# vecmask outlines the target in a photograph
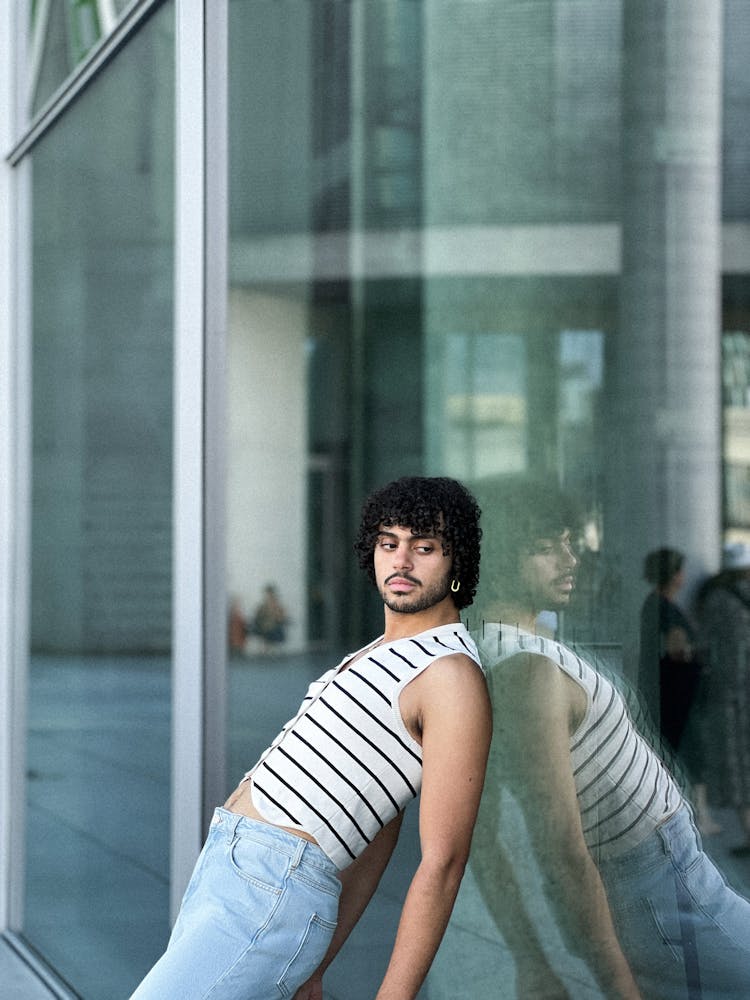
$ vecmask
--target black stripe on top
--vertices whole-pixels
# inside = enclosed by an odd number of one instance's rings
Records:
[[[623,771],[617,784],[613,784],[607,792],[598,800],[591,805],[582,810],[582,815],[600,803],[607,795],[611,794],[617,790],[622,782],[623,777],[629,772],[638,754],[639,748],[637,741],[633,741],[634,745],[632,754],[630,760]],[[598,781],[602,780],[605,776],[602,772],[598,772],[587,785],[577,792],[579,799],[583,797]],[[626,727],[625,735],[613,759],[617,759],[628,741],[629,732]]]
[[[417,639],[411,638],[410,640],[421,652],[430,657],[434,658],[435,654],[429,650],[424,647]]]
[[[432,636],[433,641],[444,648],[454,651],[452,646],[448,645],[440,639],[436,634]]]
[[[282,784],[290,791],[314,813],[320,818],[354,861],[356,857],[345,841],[338,833],[332,825],[304,796],[279,774],[268,764],[264,762],[264,767]],[[280,807],[287,815],[291,815],[283,806]],[[263,792],[259,784],[257,787]]]
[[[416,665],[412,662],[405,656],[392,648],[389,647],[389,652],[394,656],[400,659],[408,666],[413,669],[416,669]]]
[[[362,769],[375,781],[390,801],[394,808],[398,811],[399,807],[396,801],[385,784],[374,771],[370,768],[362,761],[357,758],[357,762]],[[352,756],[350,750],[336,737],[316,718],[309,714],[305,718],[315,725],[333,742],[341,749],[346,752],[348,756]]]
[[[347,817],[352,824],[366,843],[371,842],[354,818],[339,799],[327,788],[305,767],[282,747],[280,747],[280,753],[303,773],[335,803]]]
[[[390,706],[391,702],[387,695],[371,681],[365,676],[353,667],[348,670],[349,672],[361,680],[366,685],[372,689],[386,704]]]
[[[610,697],[605,709],[589,728],[582,734],[570,748],[572,753],[578,749],[589,737],[593,732],[603,724],[616,701],[616,691],[611,687]]]
[[[464,648],[466,649],[467,653],[471,654],[472,660],[474,655],[470,646],[460,634],[455,631],[453,634]]]
[[[413,797],[416,797],[417,792],[401,769],[396,765],[380,747],[359,730],[344,716],[333,707],[326,699],[321,697],[320,702],[334,715],[354,732],[380,756],[387,762],[392,769],[398,773],[410,791]],[[349,755],[354,756],[349,749],[342,745]]]
[[[633,820],[627,827],[605,840],[598,841],[597,847],[600,847],[613,842],[621,838],[641,822],[647,812],[657,793],[659,782],[659,772],[657,768],[654,787],[647,803],[645,807],[638,817]]]
[[[296,730],[292,734],[299,740],[313,753],[320,759],[344,782],[353,790],[358,797],[369,810],[374,818],[382,829],[384,825],[384,822],[359,788],[316,747]]]
[[[381,669],[393,680],[397,682],[399,681],[399,677],[385,666],[384,664],[377,660],[373,656],[369,656],[368,659],[377,666]]]
[[[622,710],[618,719],[610,729],[605,738],[597,745],[593,751],[574,771],[574,775],[578,775],[590,762],[600,754],[603,749],[616,734],[622,723],[627,717],[625,706],[622,704]],[[601,725],[612,706],[612,702],[610,702],[605,711],[598,721],[589,729],[587,736],[590,736]],[[617,754],[610,763],[617,759]],[[626,724],[626,734],[628,728]]]
[[[624,809],[628,806],[637,795],[641,788],[649,766],[649,759],[647,758],[640,776],[633,791],[622,804],[618,808],[612,816]],[[653,799],[656,790],[654,790],[645,809],[641,810],[630,826],[625,830],[618,832],[618,834],[609,840],[613,840],[622,835],[642,820],[648,807]],[[594,826],[603,826],[605,819],[599,818]],[[599,846],[610,841],[598,841]],[[595,827],[590,827],[583,832],[585,833],[590,831]],[[658,769],[657,771],[657,780],[658,778]]]
[[[295,825],[299,826],[301,822],[295,817],[273,796],[257,782],[255,776],[253,776],[253,786],[257,788],[266,798],[279,808],[291,821]]]
[[[349,691],[334,680],[334,686],[344,694],[355,704],[382,729],[386,732],[416,761],[421,765],[422,761],[420,755],[413,750],[384,722],[380,719],[356,697]]]
[[[584,674],[584,670],[583,663],[580,657],[576,654],[575,658],[578,670],[578,676],[580,681],[583,681]]]
[[[622,811],[626,809],[633,796],[624,802],[614,810],[605,816],[599,818],[598,822],[599,826],[603,827],[608,823],[615,819]],[[646,808],[650,805],[654,798],[658,787],[658,775],[653,791]],[[642,787],[644,779],[648,769],[648,760],[639,784],[639,788]],[[643,812],[642,816],[646,814]]]

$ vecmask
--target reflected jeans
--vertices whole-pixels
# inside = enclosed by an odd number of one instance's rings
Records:
[[[750,995],[750,902],[729,888],[708,856],[703,853],[700,836],[693,823],[689,807],[683,806],[642,844],[621,857],[598,863],[622,949],[646,1000],[739,1000]]]
[[[335,866],[318,846],[280,829],[218,808],[214,814],[207,839],[191,878],[166,951],[133,994],[131,1000],[269,1000],[293,996],[298,987],[309,978],[323,959],[335,928],[341,887]]]

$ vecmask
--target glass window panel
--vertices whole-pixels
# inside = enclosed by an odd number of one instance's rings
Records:
[[[86,58],[93,48],[111,33],[127,4],[127,0],[35,0],[29,5],[30,15],[29,37],[31,50],[29,92],[31,96],[31,114],[40,110],[67,78]]]
[[[518,477],[552,480],[575,503],[574,584],[565,577],[565,600],[546,597],[533,624],[583,653],[614,682],[625,707],[706,818],[704,793],[724,828],[712,843],[728,880],[746,893],[749,879],[730,850],[743,836],[741,817],[693,730],[714,732],[721,701],[697,695],[686,745],[670,748],[661,723],[660,663],[644,657],[640,615],[652,588],[643,575],[648,552],[671,546],[687,556],[678,605],[702,643],[696,600],[703,582],[720,568],[724,540],[743,541],[749,528],[746,369],[748,325],[747,141],[740,122],[750,94],[743,50],[748,14],[740,2],[724,4],[723,27],[731,30],[722,62],[719,11],[708,4],[649,10],[615,0],[524,4],[391,1],[359,3],[230,2],[230,288],[228,600],[238,627],[231,662],[229,790],[294,710],[309,679],[378,632],[383,608],[352,566],[351,544],[359,503],[369,489],[403,474],[451,475],[466,480],[484,501],[485,586],[465,619],[483,637],[504,541],[519,542],[522,518],[510,522],[496,491]],[[495,916],[507,899],[501,883],[471,864],[448,934],[421,995],[433,999],[494,993],[500,980],[512,996],[533,996],[537,984],[578,996],[601,996],[602,968],[571,945],[570,927],[588,927],[579,907],[549,897],[554,880],[517,798],[505,808],[503,834],[515,849],[521,906],[510,925]],[[419,854],[412,810],[386,885],[326,978],[331,995],[369,996],[386,962],[401,900]],[[276,586],[289,618],[279,642],[259,636],[254,617],[267,583]],[[722,281],[722,254],[732,260]]]
[[[83,997],[125,997],[154,959],[168,928],[168,894],[171,620],[173,176],[173,8],[166,3],[36,147],[33,156],[33,482],[26,863],[24,937]]]

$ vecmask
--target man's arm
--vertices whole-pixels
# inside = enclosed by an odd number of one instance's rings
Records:
[[[495,714],[495,744],[492,751],[500,756],[502,770],[523,810],[537,861],[545,880],[546,890],[563,934],[571,949],[586,960],[607,998],[621,1000],[639,1000],[640,993],[619,944],[599,872],[587,848],[583,834],[569,749],[569,738],[581,691],[548,658],[539,655],[521,654],[503,663],[491,676]],[[481,849],[478,868],[489,874],[493,868],[483,806],[482,831],[477,844]],[[485,898],[492,894],[493,886],[483,885]]]
[[[386,868],[398,840],[403,816],[399,814],[381,830],[361,855],[338,875],[342,884],[336,929],[325,957],[313,976],[296,992],[294,1000],[322,1000],[322,977],[351,932],[370,901]]]
[[[421,724],[423,768],[419,823],[422,856],[409,888],[402,911],[392,955],[376,1000],[411,1000],[416,996],[436,953],[449,918],[466,864],[483,782],[491,732],[491,714],[485,680],[478,667],[464,655],[442,657],[407,687],[401,697],[402,714],[408,719],[414,707]]]
[[[516,996],[520,998],[533,997],[537,1000],[571,1000],[571,995],[549,961],[541,939],[539,926],[531,917],[526,907],[527,891],[522,883],[523,875],[507,852],[505,844],[498,834],[500,825],[502,792],[505,783],[502,762],[497,744],[494,739],[488,762],[483,794],[474,834],[470,862],[479,892],[501,936],[513,955],[516,975]]]

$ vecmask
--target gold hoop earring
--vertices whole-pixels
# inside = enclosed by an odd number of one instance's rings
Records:
[[[451,593],[458,593],[461,585],[460,582],[454,579],[451,584]]]

